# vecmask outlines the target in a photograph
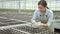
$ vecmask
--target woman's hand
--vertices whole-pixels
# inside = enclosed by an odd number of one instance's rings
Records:
[[[37,22],[37,26],[38,24],[39,26],[43,24],[41,22]]]
[[[48,27],[48,24],[44,24],[40,22],[36,22],[35,20],[30,21],[33,23],[31,24],[34,24],[38,26]]]
[[[31,21],[33,24],[37,22],[35,20],[31,20]]]

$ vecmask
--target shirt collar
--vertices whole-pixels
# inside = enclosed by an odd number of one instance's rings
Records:
[[[45,15],[47,15],[47,9],[46,7],[46,11]],[[43,14],[39,11],[41,15]]]

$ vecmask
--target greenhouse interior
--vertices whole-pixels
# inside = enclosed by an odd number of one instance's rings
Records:
[[[48,8],[52,10],[54,14],[53,18],[54,24],[54,31],[55,29],[54,33],[51,32],[51,33],[48,31],[44,30],[42,31],[38,29],[40,28],[36,28],[25,26],[26,25],[32,24],[31,23],[31,20],[35,10],[38,8],[38,2],[42,0],[0,0],[0,34],[56,34],[60,34],[60,0],[45,0],[47,3]],[[31,26],[32,26],[33,25],[31,25]]]

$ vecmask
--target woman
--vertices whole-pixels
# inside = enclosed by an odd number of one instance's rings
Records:
[[[54,32],[54,28],[53,19],[53,13],[47,6],[47,2],[44,0],[42,0],[38,2],[38,10],[35,11],[33,16],[32,20],[31,20],[33,24],[38,23],[39,20],[40,23],[41,28],[40,26],[40,28],[48,30],[52,32]]]
[[[27,26],[32,27],[36,29],[37,27],[40,31],[41,32],[43,32],[45,34],[53,34],[54,32],[54,28],[53,17],[53,13],[49,8],[48,10],[47,3],[45,0],[42,0],[38,2],[38,10],[35,11],[31,21],[33,22],[28,24],[22,25],[23,26]],[[49,33],[47,32],[44,31],[49,31]],[[41,31],[41,30],[42,30],[43,31]],[[50,33],[51,32],[53,33]],[[40,34],[41,34],[42,33],[40,33]]]

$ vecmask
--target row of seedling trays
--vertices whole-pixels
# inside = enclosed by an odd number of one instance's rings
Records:
[[[43,31],[37,28],[34,28],[26,26],[24,26],[29,24],[30,23],[26,24],[23,24],[13,25],[0,27],[0,34],[54,34],[52,32],[43,30]]]
[[[13,19],[1,18],[0,19],[0,34],[57,34],[49,31],[43,30],[42,30],[38,28],[34,28],[26,26],[25,25],[31,24],[28,22],[22,21]]]

